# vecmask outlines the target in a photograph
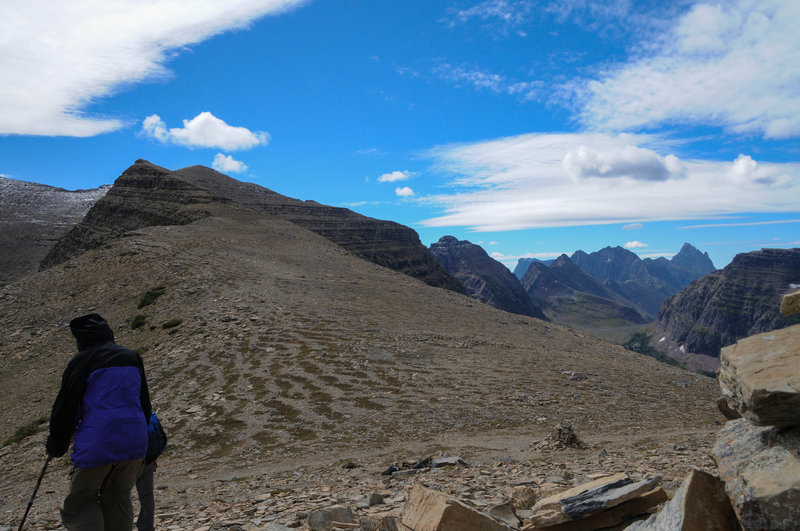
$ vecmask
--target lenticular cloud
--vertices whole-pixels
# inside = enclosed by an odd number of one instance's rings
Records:
[[[198,0],[191,2],[180,0],[160,0],[152,2],[129,2],[121,0],[76,0],[65,2],[49,2],[46,10],[37,2],[12,1],[4,3],[0,26],[0,69],[3,73],[0,95],[4,110],[0,115],[0,134],[91,136],[118,129],[125,124],[119,120],[87,115],[84,110],[97,99],[112,94],[122,83],[134,83],[168,74],[164,66],[171,51],[200,42],[222,32],[243,27],[262,16],[280,13],[302,4],[304,0]]]

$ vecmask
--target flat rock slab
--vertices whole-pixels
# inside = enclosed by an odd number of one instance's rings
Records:
[[[456,499],[440,492],[429,489],[421,485],[416,485],[412,490],[402,513],[401,524],[415,531],[511,531],[516,528],[510,527],[495,520],[490,515],[477,510]]]
[[[531,522],[534,527],[545,527],[567,522],[580,520],[618,505],[635,498],[653,489],[661,483],[661,476],[654,477],[638,482],[633,482],[624,472],[600,479],[573,488],[558,494],[546,498],[536,503],[532,510]]]
[[[538,527],[532,524],[523,528],[522,531],[581,531],[611,528],[628,521],[641,515],[646,515],[650,513],[660,504],[668,500],[667,493],[660,487],[656,488],[638,497],[606,510],[577,521],[570,521],[546,527]]]
[[[724,484],[719,478],[697,469],[693,469],[670,501],[659,513],[642,522],[637,522],[627,528],[631,531],[727,531],[739,529],[739,525],[730,501],[726,494]]]
[[[721,431],[712,452],[729,498],[736,514],[744,529],[759,529],[771,530],[796,529],[800,518],[800,426],[785,428],[758,426],[744,419],[729,421]]]
[[[800,424],[800,324],[786,328],[752,336],[741,340],[735,344],[722,349],[720,369],[718,379],[723,395],[731,406],[745,417],[760,425],[791,426]]]

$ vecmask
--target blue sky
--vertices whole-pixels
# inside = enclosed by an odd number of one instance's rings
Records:
[[[256,0],[194,0],[33,2],[14,0],[6,3],[0,29],[0,175],[77,190],[110,183],[139,157],[172,169],[200,163],[289,196],[346,207],[367,215],[413,226],[427,246],[446,234],[472,241],[513,269],[518,257],[548,257],[621,245],[644,257],[674,255],[686,241],[709,253],[717,268],[727,265],[735,254],[765,247],[800,247],[800,13],[797,0],[731,0],[723,3],[604,1],[460,0],[423,2]]]

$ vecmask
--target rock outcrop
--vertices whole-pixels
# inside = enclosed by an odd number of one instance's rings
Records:
[[[800,281],[800,248],[790,249],[766,249],[737,255],[729,265],[694,282],[666,301],[659,312],[654,328],[662,339],[655,346],[667,354],[679,359],[694,354],[718,357],[722,348],[746,337],[800,323],[800,315],[787,316],[780,313],[781,297],[792,284]]]
[[[729,531],[738,529],[739,525],[724,488],[724,483],[717,477],[698,469],[693,469],[669,502],[658,514],[643,522],[637,522],[626,528],[631,531]]]
[[[525,527],[525,531],[533,531],[539,529],[552,529],[556,526],[566,523],[579,523],[581,529],[592,529],[596,527],[588,523],[589,519],[626,502],[637,499],[657,488],[662,480],[658,476],[635,482],[623,472],[606,478],[602,478],[544,499],[536,503],[532,509],[531,524]],[[649,507],[652,507],[665,500],[663,496]],[[609,525],[615,525],[621,522],[617,521]]]
[[[462,283],[468,295],[494,307],[513,313],[546,319],[542,309],[529,298],[518,279],[504,265],[490,257],[483,248],[468,241],[458,239],[452,236],[445,236],[430,246],[429,250],[443,268]]]
[[[743,417],[728,421],[719,433],[712,452],[720,478],[696,470],[691,472],[673,498],[660,512],[644,522],[635,524],[629,528],[636,531],[699,530],[712,529],[721,531],[740,528],[746,531],[758,531],[796,529],[800,518],[800,411],[797,400],[800,395],[800,326],[794,326],[767,336],[750,337],[722,350],[723,365],[718,378],[727,406],[721,409],[736,410]],[[787,313],[795,311],[791,304],[784,304]]]
[[[510,531],[514,528],[494,519],[491,515],[478,510],[448,495],[417,485],[412,489],[402,514],[401,523],[405,528],[421,531],[469,530],[476,531]]]
[[[800,324],[794,326],[745,338],[733,345],[722,349],[721,362],[718,378],[723,394],[729,405],[750,421],[763,426],[778,426],[782,427],[800,425]]]
[[[800,520],[800,426],[781,428],[773,426],[759,426],[744,418],[728,422],[721,431],[713,452],[726,491],[738,518],[745,530],[782,530],[795,528]]]

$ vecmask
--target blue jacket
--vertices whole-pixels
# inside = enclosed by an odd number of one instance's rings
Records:
[[[97,313],[75,318],[69,325],[77,341],[79,352],[69,362],[63,376],[60,390],[51,411],[50,432],[46,445],[48,455],[59,457],[65,454],[74,435],[72,460],[75,467],[89,468],[127,460],[144,458],[148,445],[147,423],[151,413],[151,404],[142,360],[138,354],[115,343],[112,329]]]

